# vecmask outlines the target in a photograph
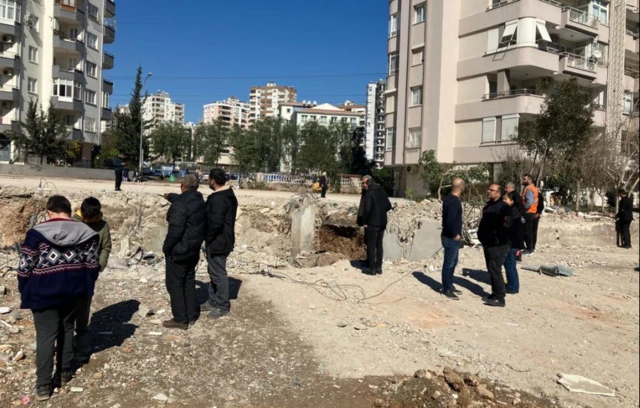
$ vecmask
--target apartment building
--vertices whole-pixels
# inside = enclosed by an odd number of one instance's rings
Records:
[[[304,101],[300,102],[291,102],[281,103],[278,108],[278,117],[282,119],[288,123],[291,122],[294,113],[303,109],[308,109],[317,106],[317,102],[313,101]]]
[[[385,140],[385,100],[386,80],[380,80],[372,83],[367,86],[365,129],[365,149],[368,160],[375,160],[377,168],[382,168],[384,164]]]
[[[347,111],[327,103],[309,108],[301,109],[294,112],[291,118],[291,122],[298,126],[303,126],[309,122],[315,121],[324,126],[328,126],[333,123],[349,123],[353,129],[363,125],[365,115],[364,113]]]
[[[249,121],[253,123],[266,117],[274,117],[278,116],[278,106],[283,103],[295,102],[297,98],[297,92],[294,87],[286,86],[280,86],[275,83],[267,83],[266,86],[255,87],[251,88],[250,95],[250,106]]]
[[[226,100],[208,104],[203,106],[203,121],[206,125],[218,120],[222,121],[226,127],[230,129],[237,125],[242,129],[247,129],[249,125],[249,113],[250,107],[248,103],[242,102],[236,97],[231,97]]]
[[[103,122],[111,121],[110,96],[113,92],[113,83],[105,78],[103,71],[114,67],[114,56],[105,51],[105,45],[115,42],[115,16],[116,6],[113,0],[59,0],[42,2],[15,0],[0,0],[0,139],[7,140],[6,132],[18,130],[20,121],[24,121],[29,102],[37,99],[45,111],[51,101],[57,114],[64,118],[69,130],[69,138],[81,143],[81,160],[88,163],[91,159],[92,146],[100,144]],[[21,160],[17,147],[12,143],[3,143],[0,152],[0,162]]]
[[[169,93],[163,91],[159,91],[154,94],[148,96],[144,102],[142,109],[142,113],[143,119],[151,124],[149,129],[145,132],[151,132],[163,123],[172,123],[172,122],[184,125],[185,121],[185,105],[177,103],[172,101]]]
[[[540,112],[543,99],[536,87],[544,77],[559,81],[574,77],[599,106],[594,118],[597,130],[605,130],[610,107],[624,104],[622,120],[637,131],[637,123],[638,73],[638,0],[626,0],[626,34],[624,63],[610,64],[609,46],[614,37],[610,27],[613,8],[607,0],[458,0],[436,1],[414,0],[390,0],[389,8],[388,72],[385,111],[386,142],[385,164],[395,168],[398,191],[402,192],[411,187],[419,191],[424,189],[417,164],[423,151],[434,150],[440,162],[468,164],[499,162],[508,148],[513,145],[519,123]],[[617,91],[608,92],[609,82],[617,72],[624,75],[624,95]]]

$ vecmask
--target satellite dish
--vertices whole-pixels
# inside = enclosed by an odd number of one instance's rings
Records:
[[[597,59],[603,58],[602,57],[602,52],[599,50],[595,50],[592,52],[592,56]]]

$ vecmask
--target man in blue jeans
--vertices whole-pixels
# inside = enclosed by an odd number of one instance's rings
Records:
[[[443,294],[448,298],[452,300],[460,300],[459,296],[462,292],[455,288],[453,281],[454,274],[458,261],[459,250],[462,237],[462,205],[460,199],[465,187],[463,179],[455,178],[452,184],[452,192],[444,199],[443,204],[442,233],[441,235],[442,245],[444,249],[444,262],[442,270],[442,276]]]

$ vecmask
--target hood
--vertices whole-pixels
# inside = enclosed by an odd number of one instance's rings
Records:
[[[37,225],[33,228],[38,232],[44,236],[50,242],[57,246],[73,246],[87,241],[97,236],[98,234],[84,223],[71,220],[55,219]]]
[[[231,186],[229,184],[225,184],[224,186],[217,190],[212,192],[211,194],[214,194],[223,192],[231,189]]]

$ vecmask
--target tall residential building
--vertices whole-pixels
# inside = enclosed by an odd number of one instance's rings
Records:
[[[104,46],[115,41],[115,3],[111,0],[66,0],[44,1],[0,0],[0,139],[6,139],[5,132],[19,130],[19,123],[25,120],[29,100],[37,100],[45,111],[51,101],[57,114],[63,117],[69,131],[69,138],[81,143],[81,161],[90,162],[92,147],[101,143],[102,121],[111,121],[110,96],[113,91],[113,83],[104,78],[103,71],[114,67],[114,56],[105,51]],[[0,162],[22,159],[15,145],[2,143],[5,147],[0,150]]]
[[[386,80],[379,80],[378,82],[370,83],[367,88],[366,116],[365,125],[365,149],[368,159],[376,161],[376,167],[381,168],[384,164],[385,140],[385,100]]]
[[[274,117],[278,116],[278,106],[283,103],[295,102],[297,98],[297,92],[294,87],[284,86],[280,86],[275,83],[269,83],[265,86],[251,88],[249,105],[250,105],[249,121],[253,123],[266,117]]]
[[[386,96],[386,140],[385,165],[394,166],[398,191],[402,192],[411,187],[423,192],[424,184],[419,175],[418,162],[423,151],[434,150],[439,162],[467,164],[499,162],[513,141],[520,123],[539,113],[544,99],[536,87],[543,78],[551,78],[555,81],[577,78],[584,91],[592,96],[598,106],[593,125],[602,132],[615,113],[614,107],[624,104],[625,122],[638,129],[637,107],[638,89],[638,0],[552,0],[458,0],[436,1],[414,0],[390,0],[389,7],[388,74]],[[626,20],[627,32],[622,45],[618,33],[625,35],[623,30],[613,30],[614,22]],[[615,12],[611,4],[622,3],[618,11],[621,20],[610,19]],[[612,55],[609,51],[617,48],[626,50]],[[615,55],[619,56],[617,64],[609,64]]]
[[[172,101],[169,93],[162,91],[158,91],[157,93],[148,96],[144,102],[142,109],[143,120],[151,122],[149,133],[163,123],[172,123],[172,122],[184,125],[185,115],[185,105],[177,103]]]
[[[230,129],[237,124],[242,129],[248,128],[249,122],[249,104],[244,102],[239,101],[236,97],[230,97],[229,99],[209,104],[203,106],[203,121],[206,125],[212,123],[216,120],[220,120]]]

